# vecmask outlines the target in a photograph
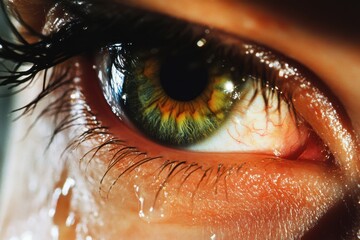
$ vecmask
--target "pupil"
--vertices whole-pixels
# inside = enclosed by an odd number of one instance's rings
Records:
[[[160,69],[160,82],[164,90],[167,95],[175,100],[180,101],[190,101],[194,99],[200,95],[205,89],[208,84],[209,78],[208,69],[203,63],[203,61],[198,59],[193,53],[188,55],[174,56],[167,58],[165,58]]]

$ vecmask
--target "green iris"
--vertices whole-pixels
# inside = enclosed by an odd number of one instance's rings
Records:
[[[245,84],[234,80],[233,69],[227,69],[223,67],[216,61],[209,63],[197,52],[191,53],[180,53],[165,55],[149,55],[142,54],[131,58],[136,60],[127,65],[126,77],[123,86],[122,95],[124,99],[124,109],[129,119],[147,135],[162,143],[174,146],[187,145],[203,140],[213,134],[227,119],[237,99],[236,97]]]

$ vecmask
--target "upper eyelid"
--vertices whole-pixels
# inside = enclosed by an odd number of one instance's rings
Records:
[[[92,24],[96,25],[95,30],[99,27],[98,18],[94,18],[93,14],[84,14],[79,21],[76,17],[66,24],[61,27],[58,32],[50,33],[50,36],[41,36],[39,41],[32,44],[16,45],[9,50],[11,56],[12,50],[15,56],[13,60],[18,61],[20,65],[29,63],[34,64],[28,73],[19,73],[10,77],[14,80],[8,81],[7,77],[1,84],[7,84],[11,86],[17,86],[22,82],[27,82],[34,78],[39,71],[45,70],[71,57],[91,49],[96,41],[99,47],[108,41],[104,36],[93,30],[88,32],[88,28],[93,28]],[[129,19],[132,19],[133,24],[137,24],[137,22],[149,21],[151,23],[155,23],[165,19],[165,25],[158,28],[154,27],[155,30],[160,31],[169,26],[174,25],[180,25],[180,28],[187,28],[191,29],[180,34],[186,34],[181,38],[186,39],[191,35],[191,30],[196,28],[205,29],[205,27],[195,26],[191,23],[159,14],[149,12],[140,10],[135,11],[131,8],[124,10],[124,14],[120,15],[109,28],[108,36],[112,36],[114,24],[115,28],[119,28],[118,24],[123,24],[123,27],[129,24]],[[147,34],[137,30],[134,35],[139,34],[146,38]],[[19,80],[25,76],[27,81]],[[110,21],[107,16],[103,21]],[[127,31],[132,31],[132,28],[127,27]],[[91,38],[93,41],[86,41]],[[76,8],[71,9],[76,12]],[[166,37],[164,37],[163,41],[166,41]],[[102,12],[97,11],[98,15]],[[73,48],[74,44],[78,47]],[[171,19],[170,23],[166,23]],[[127,37],[127,34],[122,35]],[[152,41],[159,41],[157,39]],[[68,52],[63,51],[67,49]],[[29,31],[33,31],[31,28]],[[83,44],[91,42],[89,44]],[[89,22],[86,21],[88,18]],[[96,39],[96,37],[101,37]]]
[[[68,47],[72,51],[78,51],[79,52],[71,52],[66,56],[62,56],[62,59],[57,59],[59,60],[55,62],[58,63],[69,58],[78,53],[80,53],[78,50],[81,50],[78,48],[73,48],[72,46],[74,45],[72,40],[70,37]],[[51,36],[49,39],[45,39],[45,43],[44,41],[41,48],[41,45],[40,47],[47,57],[48,56],[49,48],[46,46],[48,43],[52,43],[52,41],[56,41],[56,32],[53,37],[55,38],[51,40]],[[146,13],[146,16],[160,16],[164,17],[164,15],[162,14],[153,13],[145,11],[141,13]],[[80,44],[79,43],[79,47],[85,47],[87,46],[86,45],[82,43],[86,43],[89,41],[85,41]],[[185,23],[187,20],[187,24],[191,25],[195,24],[196,26],[196,23],[190,23],[189,19],[185,19]],[[51,62],[53,61],[48,61],[52,59],[47,59],[43,58],[45,59],[41,61],[44,62]],[[90,21],[91,20],[93,16],[92,14],[88,16],[86,15],[83,17],[89,17]],[[296,55],[295,59],[302,63],[301,58],[299,59]],[[98,14],[96,15],[101,15],[101,12],[103,12],[104,9],[102,9],[102,11],[98,11]],[[100,34],[96,35],[95,33],[94,36],[98,36],[98,37],[102,38],[102,35]],[[127,11],[127,12],[131,17],[132,12],[133,11]],[[119,24],[121,17],[115,22]],[[167,16],[169,20],[170,19],[175,19],[172,17]],[[182,21],[178,19],[175,20],[178,22],[182,22]],[[116,30],[116,25],[114,29],[114,31],[110,31],[110,32],[114,32]],[[250,17],[251,14],[248,14],[247,17]],[[256,38],[256,33],[254,38],[253,36],[252,39]],[[83,51],[88,50],[90,49],[83,49]],[[123,25],[126,25],[128,23],[123,23]],[[83,39],[87,40],[87,36]],[[104,19],[107,20],[109,20],[109,18]],[[69,34],[63,34],[67,36]],[[271,44],[269,46],[273,47]],[[92,46],[88,46],[86,47],[91,47]],[[38,70],[42,70],[44,69],[40,69]],[[136,19],[136,16],[132,16],[135,17]],[[261,40],[260,43],[262,43]],[[101,45],[100,42],[99,45]],[[235,35],[237,34],[232,34]],[[56,55],[56,50],[55,53]]]
[[[120,42],[125,39],[129,41],[146,38],[150,46],[155,42],[160,46],[167,42],[168,38],[172,40],[173,36],[167,36],[163,34],[157,34],[155,32],[162,33],[168,28],[180,29],[177,33],[178,41],[189,41],[188,38],[200,38],[206,35],[204,30],[209,28],[188,22],[162,15],[141,10],[136,11],[132,8],[123,10],[123,14],[118,14],[108,27],[103,29],[104,23],[111,20],[111,16],[106,16],[103,20],[101,14],[104,11],[95,9],[95,13],[90,11],[89,12],[81,13],[78,8],[65,5],[65,13],[68,9],[80,15],[75,17],[58,29],[55,28],[56,32],[50,32],[50,36],[43,36],[38,43],[33,44],[29,46],[33,53],[27,55],[28,59],[26,61],[34,64],[38,68],[34,74],[41,70],[45,70],[49,67],[53,66],[71,57],[89,50],[94,47],[99,47],[105,44],[110,44],[111,41]],[[145,26],[144,22],[148,23],[145,28],[132,28],[127,26],[132,25]],[[118,29],[119,34],[114,38],[113,33]],[[195,33],[195,29],[202,32]],[[217,35],[216,30],[212,30]],[[156,38],[152,36],[161,36]],[[129,34],[130,38],[126,39]],[[155,34],[152,34],[154,30]]]

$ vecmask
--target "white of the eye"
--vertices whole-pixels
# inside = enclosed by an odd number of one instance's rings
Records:
[[[187,150],[203,152],[257,152],[273,154],[278,157],[287,154],[289,150],[296,148],[303,139],[303,136],[297,127],[294,119],[285,101],[280,99],[275,95],[269,99],[269,105],[266,107],[261,93],[257,94],[252,104],[248,107],[249,102],[254,93],[255,89],[250,89],[248,93],[240,100],[235,107],[232,114],[224,125],[210,137],[200,142],[188,147]],[[280,105],[281,115],[278,111],[278,101],[281,101]]]

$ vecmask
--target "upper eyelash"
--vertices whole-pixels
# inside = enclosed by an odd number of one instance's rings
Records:
[[[39,73],[59,64],[74,56],[87,52],[115,41],[118,41],[129,35],[133,36],[132,40],[141,33],[146,35],[143,29],[125,27],[128,25],[136,25],[143,26],[136,23],[145,19],[142,14],[137,14],[137,11],[126,11],[126,14],[121,14],[122,18],[110,24],[102,25],[100,19],[94,20],[86,16],[72,20],[56,32],[46,36],[34,30],[25,23],[14,8],[11,13],[16,19],[27,33],[39,40],[34,43],[28,43],[12,22],[6,10],[5,4],[2,0],[0,4],[4,11],[12,33],[16,39],[15,43],[12,41],[8,41],[0,37],[0,58],[15,63],[10,70],[7,67],[7,74],[0,75],[0,86],[8,86],[8,88],[21,89],[22,85],[31,83]],[[50,93],[53,87],[46,84],[46,79],[43,79],[43,95]],[[151,17],[147,20],[154,23],[158,21],[160,16],[146,15]],[[114,36],[112,29],[115,25],[117,29],[122,29],[121,34]],[[128,22],[121,27],[119,26],[125,18]],[[35,104],[31,104],[26,108],[32,108]],[[157,29],[160,32],[166,28]],[[158,38],[153,40],[158,42]],[[184,24],[181,22],[182,28]],[[39,100],[43,97],[39,96]],[[131,34],[127,33],[128,30]]]
[[[65,1],[61,1],[70,13],[76,13],[77,17],[59,29],[58,31],[46,36],[33,30],[22,20],[20,15],[13,9],[13,13],[25,30],[40,40],[35,43],[28,43],[16,29],[8,17],[11,28],[20,43],[12,43],[0,38],[0,43],[3,47],[0,51],[0,57],[16,63],[8,73],[0,76],[0,86],[7,86],[10,88],[18,88],[22,85],[33,81],[39,72],[45,71],[45,76],[48,69],[61,63],[74,56],[91,51],[104,46],[119,42],[130,42],[136,44],[138,40],[147,39],[146,46],[181,46],[185,46],[203,37],[205,27],[198,26],[179,20],[155,13],[149,13],[145,11],[129,9],[128,7],[124,8],[122,12],[116,16],[116,19],[108,23],[109,19],[103,18],[100,12],[96,16],[85,14],[80,11],[75,7]],[[33,102],[23,108],[27,111],[33,108],[38,100],[47,95],[57,87],[55,81],[51,84],[46,84],[46,79],[44,76],[43,83],[43,91]],[[277,93],[279,98],[279,92],[275,91],[264,91],[266,84],[274,89],[276,85],[276,79],[270,78],[265,78],[272,81],[259,81],[264,101],[267,105],[268,100],[273,93]],[[259,68],[256,73],[259,73],[258,79],[265,79],[262,75],[266,72]],[[229,56],[233,55],[231,47],[227,47],[230,48],[225,50]],[[195,29],[204,29],[199,33],[195,33]],[[218,47],[214,41],[214,48]],[[21,69],[26,65],[26,70]],[[1,6],[5,8],[3,1]],[[118,31],[118,35],[113,33]],[[291,109],[291,103],[288,108]]]

